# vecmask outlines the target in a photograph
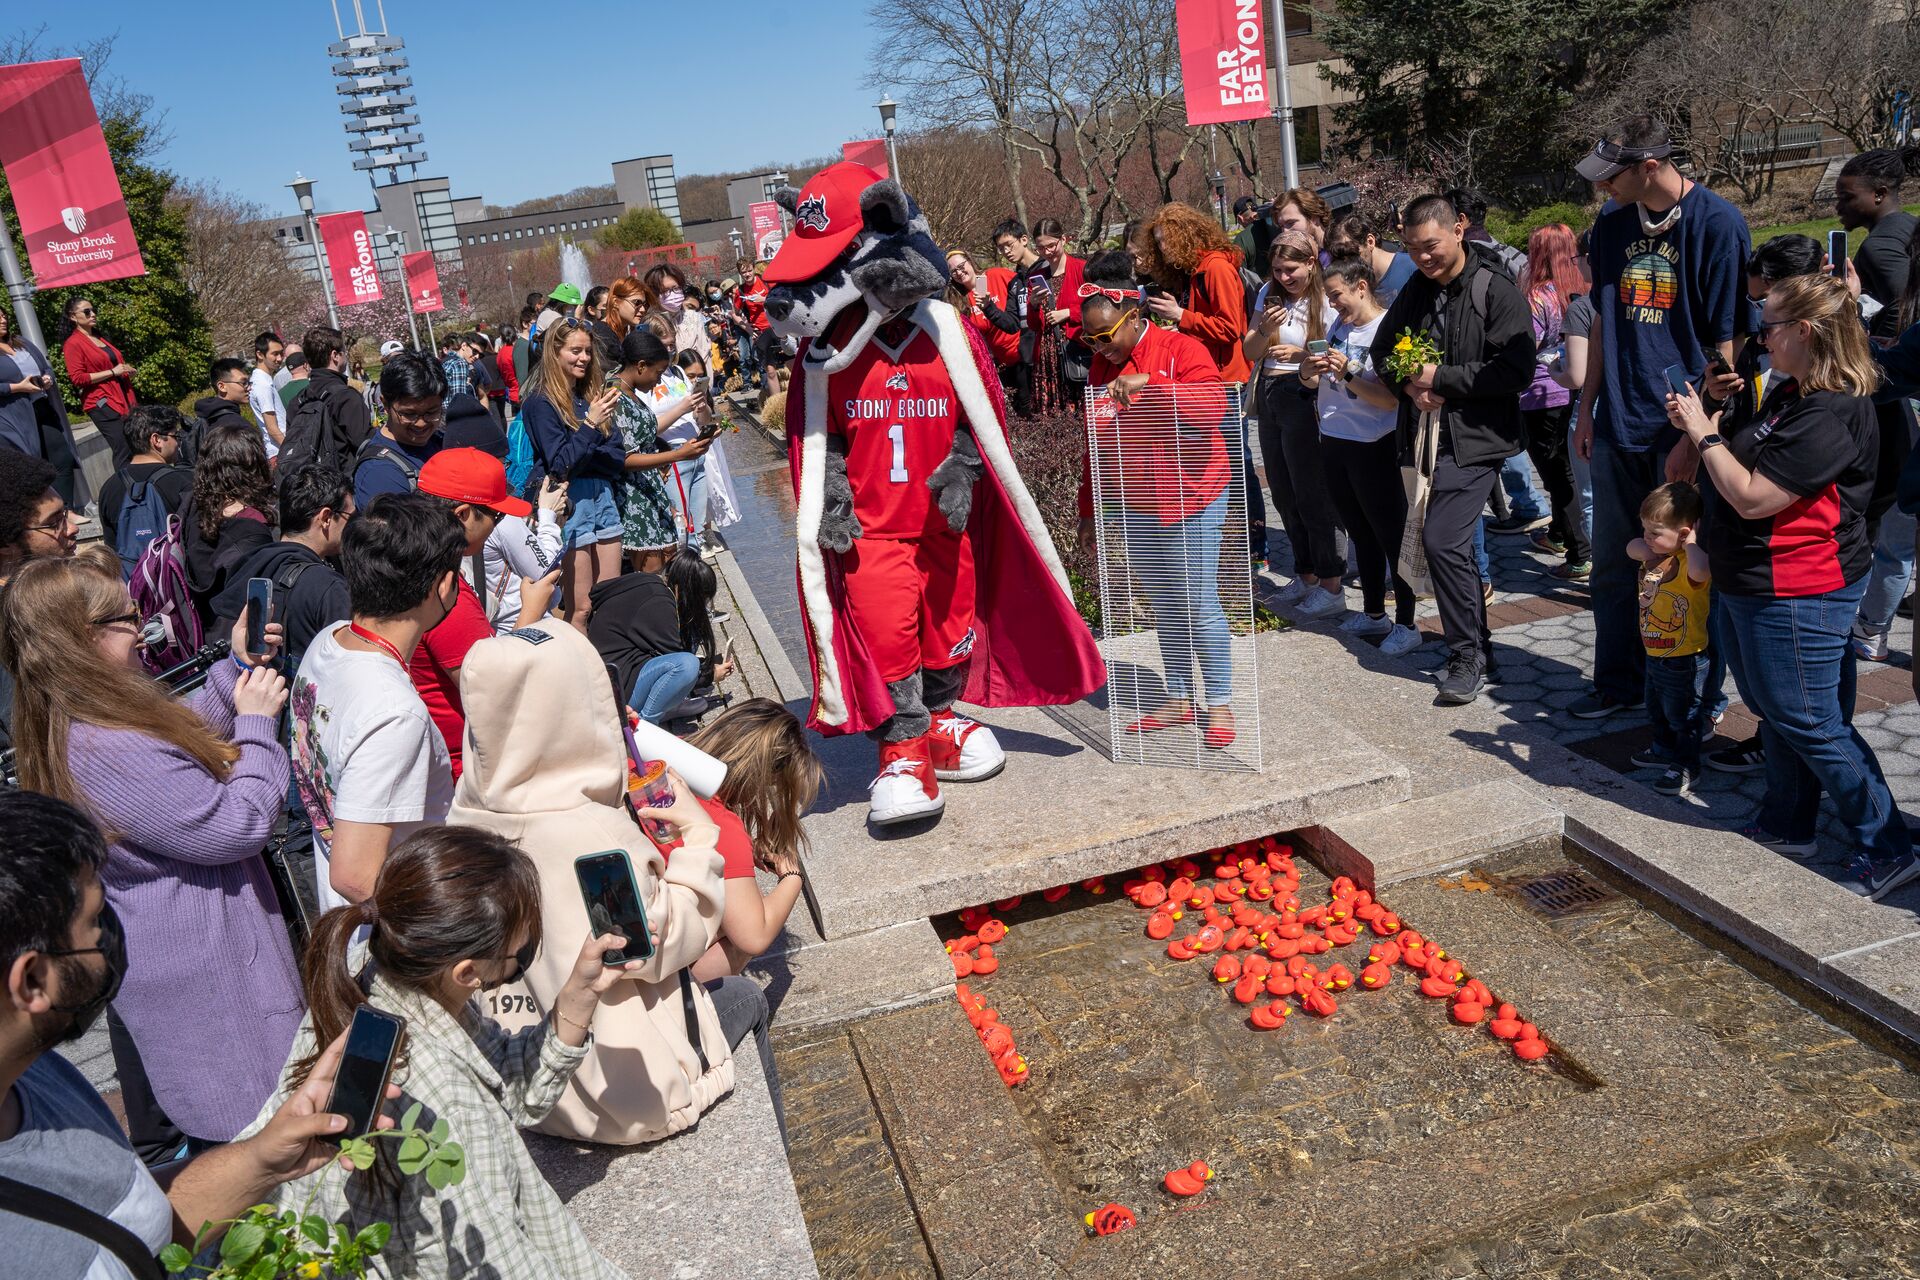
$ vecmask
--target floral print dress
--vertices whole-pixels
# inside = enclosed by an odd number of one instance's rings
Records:
[[[679,540],[675,526],[674,511],[666,486],[664,468],[626,471],[618,489],[623,526],[622,547],[629,551],[660,550],[676,545]],[[645,398],[623,393],[616,404],[615,417],[623,448],[628,455],[657,453],[667,451],[657,438],[657,418]]]

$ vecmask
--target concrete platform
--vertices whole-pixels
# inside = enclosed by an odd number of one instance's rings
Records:
[[[1304,834],[1321,864],[1370,888],[1462,866],[1493,853],[1536,840],[1559,840],[1564,819],[1561,811],[1507,782],[1492,782],[1408,801],[1380,810],[1341,818]]]
[[[986,782],[945,787],[946,811],[937,821],[871,831],[864,820],[876,749],[862,737],[823,739],[816,745],[830,775],[821,810],[806,819],[814,850],[806,864],[827,938],[836,938],[1140,865],[1246,838],[1318,824],[1404,800],[1411,790],[1407,770],[1326,712],[1303,702],[1300,686],[1275,676],[1263,691],[1261,713],[1266,730],[1264,769],[1256,774],[1118,766],[1097,749],[1083,725],[1106,720],[1082,707],[1054,712],[1036,709],[982,710],[978,717],[992,727],[1011,757],[1004,773]],[[1268,634],[1259,639],[1263,668],[1283,671],[1292,635]]]

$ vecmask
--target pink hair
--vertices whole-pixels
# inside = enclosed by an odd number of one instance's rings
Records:
[[[1543,306],[1562,315],[1572,298],[1586,291],[1586,284],[1577,262],[1577,241],[1571,229],[1565,224],[1549,224],[1536,230],[1530,235],[1527,246],[1528,265],[1522,273],[1519,283],[1531,306]]]

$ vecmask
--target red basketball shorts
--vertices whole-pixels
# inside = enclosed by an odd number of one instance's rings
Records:
[[[860,537],[840,559],[847,611],[884,680],[890,683],[907,678],[921,669],[941,670],[963,663],[972,649],[975,612],[975,570],[969,537],[942,529],[912,541]]]

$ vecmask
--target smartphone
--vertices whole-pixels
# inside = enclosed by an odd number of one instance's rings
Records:
[[[1306,342],[1306,350],[1310,355],[1317,356],[1325,355],[1328,350],[1328,342],[1323,339],[1314,339]]]
[[[710,395],[711,379],[708,375],[690,379],[693,393],[703,395]]]
[[[373,1132],[396,1058],[405,1037],[406,1019],[363,1004],[356,1009],[347,1034],[345,1046],[325,1111],[344,1116],[348,1122],[343,1136],[356,1137]]]
[[[596,936],[618,934],[627,940],[624,948],[604,953],[603,963],[614,966],[646,960],[654,953],[639,889],[629,858],[624,850],[613,849],[576,858],[574,867],[591,925]]]
[[[1844,280],[1846,273],[1846,264],[1848,252],[1848,232],[1836,229],[1828,232],[1828,255],[1832,275],[1836,278]]]
[[[730,636],[722,650],[721,665],[733,664],[735,660],[735,640]]]
[[[1674,364],[1667,367],[1664,372],[1664,376],[1673,394],[1684,397],[1688,394],[1690,380],[1686,370],[1681,364]]]
[[[266,628],[271,618],[273,599],[273,581],[269,578],[254,577],[248,580],[246,602],[247,621],[246,628],[246,648],[249,655],[259,656],[267,653]]]

